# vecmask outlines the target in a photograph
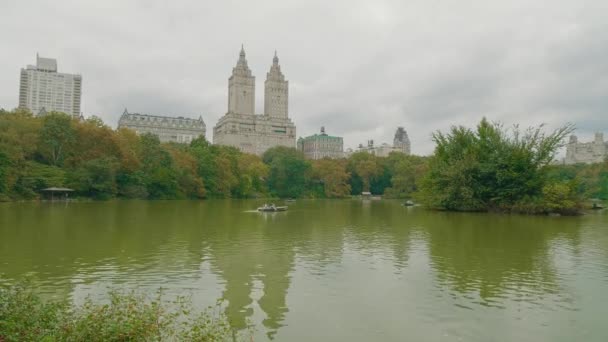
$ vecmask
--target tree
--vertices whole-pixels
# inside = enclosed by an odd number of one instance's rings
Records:
[[[95,159],[89,160],[81,164],[68,175],[68,185],[76,190],[81,195],[98,199],[106,199],[114,196],[117,192],[116,179],[116,163],[115,159],[106,157],[106,158]]]
[[[141,135],[139,152],[142,164],[143,180],[150,198],[157,199],[164,199],[177,198],[179,193],[178,186],[177,177],[170,154],[164,149],[163,149],[157,136],[149,133]]]
[[[206,194],[202,179],[200,177],[197,173],[197,166],[196,159],[188,151],[188,146],[177,144],[168,144],[166,147],[172,157],[177,174],[177,179],[180,192],[188,198],[204,198]]]
[[[71,156],[66,159],[66,164],[71,166],[76,167],[81,163],[91,160],[105,158],[113,158],[119,160],[121,147],[120,149],[115,138],[115,132],[109,127],[103,124],[102,120],[94,116],[82,122],[75,121],[71,122],[75,133],[75,140],[79,143],[73,144]]]
[[[50,187],[62,187],[65,183],[65,171],[59,167],[47,165],[33,161],[26,161],[21,169],[19,169],[13,189],[18,196],[29,199],[36,198],[42,189]]]
[[[436,146],[434,156],[430,159],[428,172],[421,183],[422,192],[420,197],[428,206],[452,210],[509,210],[524,200],[542,197],[542,190],[548,180],[547,169],[564,137],[572,132],[573,128],[570,124],[545,135],[541,126],[522,131],[516,126],[509,131],[499,124],[491,124],[484,118],[478,125],[475,131],[462,127],[453,127],[447,135],[437,131],[433,136]]]
[[[4,152],[0,151],[0,200],[5,196],[7,196],[9,191],[8,180],[8,176],[10,171],[11,163],[8,157]]]
[[[52,165],[61,166],[66,156],[70,151],[69,150],[76,141],[76,134],[72,124],[72,118],[62,113],[52,112],[43,117],[40,133],[39,144],[38,149],[46,162]]]
[[[310,162],[305,159],[302,153],[293,148],[278,146],[270,149],[265,152],[262,159],[269,167],[268,185],[270,192],[274,195],[281,197],[298,197],[304,194],[311,166]]]
[[[265,179],[268,177],[269,169],[267,165],[263,163],[262,159],[256,155],[241,153],[238,157],[238,172],[239,178],[238,193],[239,197],[250,197],[257,193],[266,193],[267,191],[265,184]]]
[[[417,183],[426,172],[427,167],[426,158],[395,152],[391,152],[387,162],[391,177],[391,187],[386,189],[385,195],[396,198],[407,198],[417,191]]]
[[[372,177],[378,176],[381,171],[375,156],[365,152],[357,152],[352,155],[350,161],[351,168],[357,176],[361,178],[362,184],[362,191],[366,192],[370,191],[370,184]]]
[[[346,160],[339,160],[324,158],[325,159],[315,160],[312,164],[312,169],[313,179],[318,180],[322,185],[323,183],[324,196],[328,198],[341,198],[350,195],[351,187],[349,183],[350,178],[350,174],[346,169]]]

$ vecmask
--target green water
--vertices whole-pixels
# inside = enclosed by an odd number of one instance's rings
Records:
[[[244,327],[247,321],[256,326],[255,340],[308,341],[608,341],[608,212],[594,212],[576,218],[444,213],[404,207],[393,201],[297,201],[284,214],[251,212],[261,201],[209,201],[125,201],[78,203],[0,203],[0,283],[10,283],[28,276],[46,297],[69,298],[77,303],[88,295],[101,299],[109,288],[124,288],[153,293],[162,286],[169,295],[189,294],[201,309],[224,298],[228,317],[236,327]]]

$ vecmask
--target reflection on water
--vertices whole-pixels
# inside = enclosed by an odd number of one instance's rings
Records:
[[[243,328],[253,323],[257,331],[256,340],[340,340],[357,341],[380,340],[458,340],[603,341],[608,334],[602,319],[608,312],[604,304],[608,299],[608,217],[602,212],[575,218],[558,218],[431,212],[416,208],[405,208],[393,201],[297,201],[284,213],[260,213],[250,210],[262,204],[255,201],[166,201],[150,202],[126,201],[63,204],[41,203],[0,204],[0,282],[9,283],[29,276],[43,295],[68,298],[78,302],[88,295],[102,298],[109,288],[127,288],[153,292],[162,287],[167,294],[189,294],[201,308],[225,299],[227,315],[234,327]]]

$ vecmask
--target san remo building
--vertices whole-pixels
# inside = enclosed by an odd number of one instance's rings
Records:
[[[233,69],[229,82],[228,111],[218,122],[214,128],[213,140],[214,144],[233,146],[238,148],[244,152],[258,155],[262,155],[267,149],[277,146],[296,147],[296,129],[294,124],[288,116],[288,82],[281,71],[278,58],[275,51],[272,66],[267,74],[264,91],[264,114],[255,114],[255,78],[248,66],[244,50],[242,47],[237,64]]]

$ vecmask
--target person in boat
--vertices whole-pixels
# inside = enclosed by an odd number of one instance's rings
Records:
[[[276,207],[274,203],[272,203],[271,206],[272,209],[275,210],[276,210]]]

